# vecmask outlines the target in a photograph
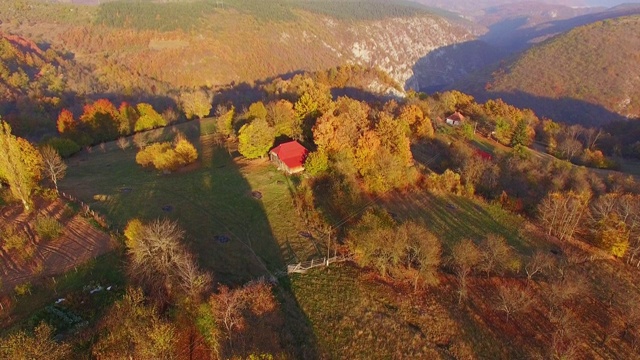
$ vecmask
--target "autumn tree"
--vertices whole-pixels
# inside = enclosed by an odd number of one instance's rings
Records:
[[[57,122],[57,130],[60,135],[68,135],[75,131],[77,125],[72,112],[67,109],[62,109],[58,117]]]
[[[185,115],[187,119],[191,120],[194,116],[200,119],[208,116],[211,111],[212,107],[211,100],[210,96],[203,90],[197,90],[199,91],[184,92],[180,94],[179,102]]]
[[[640,250],[640,195],[608,193],[599,197],[592,202],[588,218],[589,227],[597,243],[612,254],[618,257],[623,257],[627,254],[627,262],[632,263]]]
[[[262,101],[257,101],[259,102],[252,103],[249,107],[248,112],[248,116],[249,120],[256,120],[254,119],[266,120],[268,112],[267,109]]]
[[[281,340],[278,335],[282,331],[283,321],[277,310],[278,305],[270,284],[260,280],[250,282],[241,287],[233,289],[226,286],[221,286],[216,293],[210,297],[208,304],[220,329],[219,333],[214,334],[214,337],[226,337],[226,344],[219,343],[218,353],[220,358],[252,358],[251,353],[264,353],[275,354],[283,351],[279,346]]]
[[[579,193],[571,191],[566,193],[558,192],[551,193],[538,205],[538,211],[540,219],[548,234],[556,236],[561,240],[567,239],[572,237],[586,212],[587,211],[591,194],[587,192]]]
[[[501,236],[493,234],[489,234],[482,242],[480,245],[482,260],[479,266],[479,270],[484,271],[488,277],[491,272],[495,272],[499,275],[508,270],[515,271],[519,271],[520,264],[512,248],[507,243],[505,238]]]
[[[192,163],[196,161],[198,157],[197,149],[183,136],[178,136],[173,144],[167,142],[159,143],[155,143],[146,147],[138,152],[136,156],[136,162],[144,167],[148,167],[152,166],[161,171],[174,171],[181,167]]]
[[[438,283],[437,270],[440,263],[441,247],[439,240],[424,227],[412,222],[397,224],[387,213],[371,210],[366,212],[358,223],[349,233],[347,242],[359,265],[365,267],[373,267],[384,277],[390,276],[402,280],[409,280],[416,290],[423,285],[434,285]]]
[[[115,106],[107,99],[99,99],[92,103],[85,105],[83,113],[80,117],[80,121],[91,137],[93,143],[98,143],[112,140],[117,138],[119,134],[119,113]]]
[[[249,159],[253,159],[265,156],[273,145],[275,138],[275,130],[271,127],[269,125],[266,120],[257,119],[245,125],[239,130],[238,141],[238,151],[244,156]]]
[[[155,294],[154,298],[162,303],[178,295],[189,301],[197,301],[202,294],[207,290],[210,284],[210,276],[197,268],[194,257],[186,250],[183,244],[184,232],[175,221],[166,220],[156,220],[143,225],[142,229],[137,229],[131,233],[132,238],[127,241],[127,251],[131,259],[130,266],[130,274],[148,289]]]
[[[406,238],[406,245],[404,259],[405,265],[412,275],[413,279],[414,290],[418,289],[420,285],[436,285],[438,282],[437,272],[441,261],[441,255],[442,251],[440,242],[436,236],[430,232],[424,227],[412,222],[407,222],[402,225],[398,232],[400,238]]]
[[[228,107],[219,105],[216,110],[216,117],[217,115],[216,123],[217,131],[224,136],[227,137],[234,135],[233,122],[235,114],[235,108],[232,106]]]
[[[549,269],[554,265],[552,256],[546,252],[542,251],[536,251],[526,262],[524,268],[528,279],[531,280],[536,274],[540,274]]]
[[[42,158],[43,164],[43,169],[45,173],[50,179],[54,186],[57,193],[58,191],[58,181],[62,179],[66,174],[67,166],[59,154],[54,148],[49,145],[46,145],[40,149],[40,153]]]
[[[519,145],[522,146],[529,146],[533,141],[535,134],[533,130],[529,125],[526,120],[523,119],[518,122],[515,127],[509,144],[511,147],[515,147]]]
[[[305,91],[299,98],[294,105],[294,110],[296,115],[298,119],[303,120],[308,118],[318,116],[318,105],[317,101],[313,99],[311,94]]]
[[[12,195],[17,199],[21,201],[26,211],[30,211],[31,207],[31,196],[41,178],[41,173],[43,165],[42,157],[33,145],[23,138],[17,137],[11,134],[11,128],[8,123],[0,120],[0,181],[4,182],[8,184]]]
[[[35,328],[33,335],[29,335],[24,331],[20,331],[7,337],[0,339],[0,358],[7,359],[30,359],[57,360],[68,359],[71,355],[71,346],[63,342],[60,343],[53,339],[53,328],[47,324],[43,322]]]
[[[309,154],[306,159],[304,164],[305,172],[311,176],[316,176],[321,174],[328,170],[329,166],[329,160],[327,154],[323,151],[316,151]]]
[[[126,135],[131,134],[133,130],[140,115],[139,114],[135,107],[126,102],[122,102],[118,109],[119,116],[118,117],[119,122],[118,129],[120,135]]]
[[[144,103],[140,103],[136,105],[136,109],[139,115],[139,116],[135,123],[134,132],[142,131],[164,126],[168,125],[166,121],[150,104]]]
[[[518,286],[499,285],[498,292],[495,305],[498,310],[504,312],[506,315],[506,321],[508,322],[511,315],[520,312],[526,311],[531,305],[533,301],[531,296],[527,292],[526,290]]]
[[[467,297],[468,283],[467,283],[469,274],[479,265],[482,260],[482,253],[472,240],[466,239],[456,244],[453,248],[452,253],[453,266],[457,277],[459,288],[458,292],[459,296],[458,300],[460,304]]]
[[[301,119],[297,116],[292,103],[286,100],[278,100],[280,101],[270,102],[266,108],[267,112],[266,119],[270,126],[274,128],[276,136],[284,135],[290,138],[300,139],[302,134]]]
[[[176,358],[176,330],[173,325],[162,319],[156,309],[152,306],[145,304],[145,298],[142,290],[129,288],[122,299],[114,304],[107,312],[99,325],[101,335],[96,343],[92,347],[92,355],[98,358],[109,358],[172,359]]]

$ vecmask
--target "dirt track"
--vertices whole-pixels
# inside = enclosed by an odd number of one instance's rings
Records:
[[[27,233],[29,238],[29,245],[35,249],[33,256],[27,261],[20,259],[15,251],[8,252],[0,245],[0,277],[2,285],[0,292],[9,292],[17,285],[28,281],[33,282],[39,278],[52,276],[63,273],[68,270],[112,249],[112,243],[109,235],[95,228],[79,215],[64,219],[65,202],[59,199],[49,203],[39,201],[35,204],[39,210],[29,214],[23,213],[21,205],[13,205],[0,208],[0,229],[13,225]],[[41,241],[32,227],[37,214],[46,214],[54,217],[63,223],[64,230],[61,236],[51,241]]]

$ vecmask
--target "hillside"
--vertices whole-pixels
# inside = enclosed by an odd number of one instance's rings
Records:
[[[637,65],[640,58],[640,38],[634,35],[640,33],[640,16],[631,16],[603,21],[580,27],[552,39],[527,51],[513,61],[503,66],[492,74],[488,83],[484,84],[484,89],[476,89],[476,95],[483,93],[481,97],[501,97],[518,106],[532,108],[539,114],[559,121],[589,124],[602,124],[614,119],[640,117],[640,95],[637,90],[640,83],[640,74]]]
[[[3,4],[0,29],[29,36],[34,40],[48,43],[70,52],[79,64],[92,68],[104,83],[119,85],[130,91],[137,86],[144,86],[149,93],[162,91],[162,85],[141,84],[140,76],[163,83],[165,90],[186,87],[213,87],[234,82],[248,82],[304,70],[320,70],[347,63],[356,63],[383,68],[401,85],[412,76],[412,66],[417,60],[436,48],[469,40],[472,36],[465,27],[414,3],[368,1],[346,2],[337,1],[315,2],[300,2],[274,1],[268,3],[237,0],[224,2],[224,8],[211,1],[181,3],[111,2],[95,7],[76,5],[33,3],[30,11],[19,12],[17,5]]]

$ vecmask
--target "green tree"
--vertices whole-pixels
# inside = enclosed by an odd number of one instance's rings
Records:
[[[238,140],[239,143],[238,150],[242,155],[249,159],[252,159],[265,156],[273,145],[275,138],[275,130],[269,126],[266,120],[261,119],[257,119],[248,124],[244,125],[239,131]]]
[[[234,135],[233,123],[235,112],[235,108],[232,106],[228,108],[224,106],[218,106],[216,112],[217,118],[216,123],[217,127],[217,131],[221,134],[227,137]]]
[[[150,104],[144,103],[139,103],[136,107],[139,117],[135,123],[134,132],[142,131],[164,126],[168,125],[166,121]]]
[[[524,147],[531,145],[532,141],[533,141],[532,130],[528,125],[526,120],[522,120],[517,123],[512,135],[510,143],[510,147],[516,147],[517,145],[526,146]]]
[[[295,113],[299,119],[303,120],[309,117],[313,117],[317,116],[318,110],[318,103],[312,97],[308,92],[304,92],[296,102],[294,106]]]
[[[259,102],[252,103],[249,107],[248,112],[249,118],[250,120],[257,119],[266,120],[267,116],[267,110],[263,102],[259,101]]]
[[[31,196],[41,178],[41,173],[43,165],[42,155],[26,140],[15,136],[11,134],[11,128],[8,123],[0,120],[0,180],[8,184],[11,192],[14,197],[22,202],[26,211],[30,211],[31,205]]]
[[[327,154],[323,151],[317,151],[309,154],[305,161],[305,169],[306,173],[312,176],[316,176],[328,170],[329,166],[329,160]]]

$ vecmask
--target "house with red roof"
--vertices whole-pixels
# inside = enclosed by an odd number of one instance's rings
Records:
[[[455,126],[460,126],[465,120],[465,116],[464,116],[460,113],[457,110],[455,113],[451,115],[446,118],[446,122],[448,125]]]
[[[296,141],[289,141],[291,142],[284,143],[272,149],[269,153],[271,161],[281,170],[283,170],[290,174],[298,173],[304,170],[304,163],[309,152],[306,148]]]

